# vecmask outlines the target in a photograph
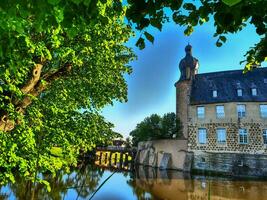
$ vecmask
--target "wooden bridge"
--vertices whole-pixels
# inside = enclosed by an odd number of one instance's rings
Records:
[[[128,171],[132,169],[136,151],[134,149],[130,149],[122,147],[117,147],[111,146],[113,147],[97,147],[96,152],[96,157],[95,164],[99,166],[100,167],[117,169],[124,170]]]

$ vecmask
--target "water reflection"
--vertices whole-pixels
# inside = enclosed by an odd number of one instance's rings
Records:
[[[0,200],[4,199],[33,200],[38,199],[42,200],[47,199],[59,200],[66,199],[80,199],[87,198],[95,191],[104,172],[104,170],[93,165],[83,165],[82,167],[72,170],[71,173],[66,173],[62,171],[59,172],[55,178],[50,174],[42,174],[43,178],[50,183],[51,188],[51,192],[48,192],[46,186],[43,184],[34,184],[33,182],[25,180],[20,178],[16,178],[16,182],[2,187],[0,191]]]
[[[134,172],[118,172],[116,168],[116,173],[112,176],[96,194],[93,200],[136,200],[134,199],[143,200],[204,200],[208,199],[217,200],[262,200],[267,199],[266,193],[267,187],[267,181],[247,180],[236,180],[225,178],[198,176],[192,176],[176,171],[164,171],[151,168],[137,167]],[[32,182],[16,178],[16,184],[9,184],[1,188],[0,193],[0,200],[12,199],[27,200],[41,199],[44,200],[62,200],[89,199],[94,192],[113,171],[100,168],[94,165],[85,165],[85,166],[75,169],[70,173],[59,172],[56,177],[46,174],[42,175],[51,185],[51,192],[48,193],[45,186],[41,184],[34,185]]]
[[[266,193],[267,185],[267,181],[247,180],[243,180],[243,181],[226,178],[218,177],[214,177],[196,176],[190,177],[190,175],[186,174],[176,171],[162,171],[151,168],[138,168],[136,174],[136,178],[131,180],[130,183],[131,187],[133,185],[139,188],[134,190],[139,198],[138,199],[149,199],[145,198],[145,193],[151,193],[151,199],[186,200],[200,200],[204,199],[225,200],[238,200],[242,199],[247,200],[262,200],[267,199]],[[139,192],[143,190],[143,193]]]

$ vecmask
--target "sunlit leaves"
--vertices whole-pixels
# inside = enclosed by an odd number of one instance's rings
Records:
[[[67,168],[71,165],[76,165],[80,150],[86,151],[91,150],[97,145],[102,145],[111,140],[115,135],[111,129],[113,125],[105,120],[99,113],[102,108],[116,100],[123,102],[127,100],[127,85],[123,75],[132,71],[128,64],[134,57],[132,51],[124,45],[132,34],[131,30],[123,22],[123,10],[115,9],[112,1],[76,0],[66,1],[58,0],[36,1],[21,1],[13,0],[9,3],[0,2],[0,7],[3,11],[0,16],[0,27],[1,31],[0,40],[1,51],[0,70],[0,105],[1,113],[7,113],[9,118],[13,120],[18,125],[10,132],[0,132],[0,163],[5,172],[0,176],[0,181],[14,180],[13,172],[15,167],[19,169],[19,175],[34,180],[36,171],[45,172],[49,171],[54,174],[59,168]],[[37,84],[30,90],[31,94],[24,94],[21,90],[33,77],[33,70],[36,63],[42,63],[43,67]],[[22,114],[16,110],[24,100],[29,101]],[[45,89],[39,94],[34,94],[41,88]]]
[[[193,32],[193,26],[189,26],[191,25],[187,26],[187,27],[184,32],[185,35],[188,36],[192,34]]]

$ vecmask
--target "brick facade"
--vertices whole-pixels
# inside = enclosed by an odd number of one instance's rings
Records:
[[[188,146],[188,151],[193,151],[197,150],[213,152],[230,152],[239,153],[260,154],[267,153],[267,148],[265,144],[264,146],[262,134],[263,130],[267,125],[267,124],[257,123],[240,123],[242,124],[236,123],[206,123],[204,124],[189,124],[188,129],[189,133]],[[248,131],[248,144],[239,144],[239,136],[238,129],[240,128],[246,128]],[[226,128],[226,144],[219,144],[217,141],[217,136],[216,129],[219,128]],[[198,128],[206,128],[207,132],[207,144],[199,144],[197,140],[198,140]]]

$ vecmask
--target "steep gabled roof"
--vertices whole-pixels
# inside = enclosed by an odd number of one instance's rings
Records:
[[[197,74],[193,81],[190,100],[190,104],[194,105],[199,104],[219,103],[230,102],[267,102],[267,67],[262,68],[258,68],[244,74],[242,70],[238,70],[217,72],[209,73]],[[251,88],[257,88],[257,96],[252,96],[251,92]],[[237,90],[238,88],[242,89],[243,93],[241,97],[237,96]],[[214,98],[212,95],[212,90],[217,90],[218,96]]]

